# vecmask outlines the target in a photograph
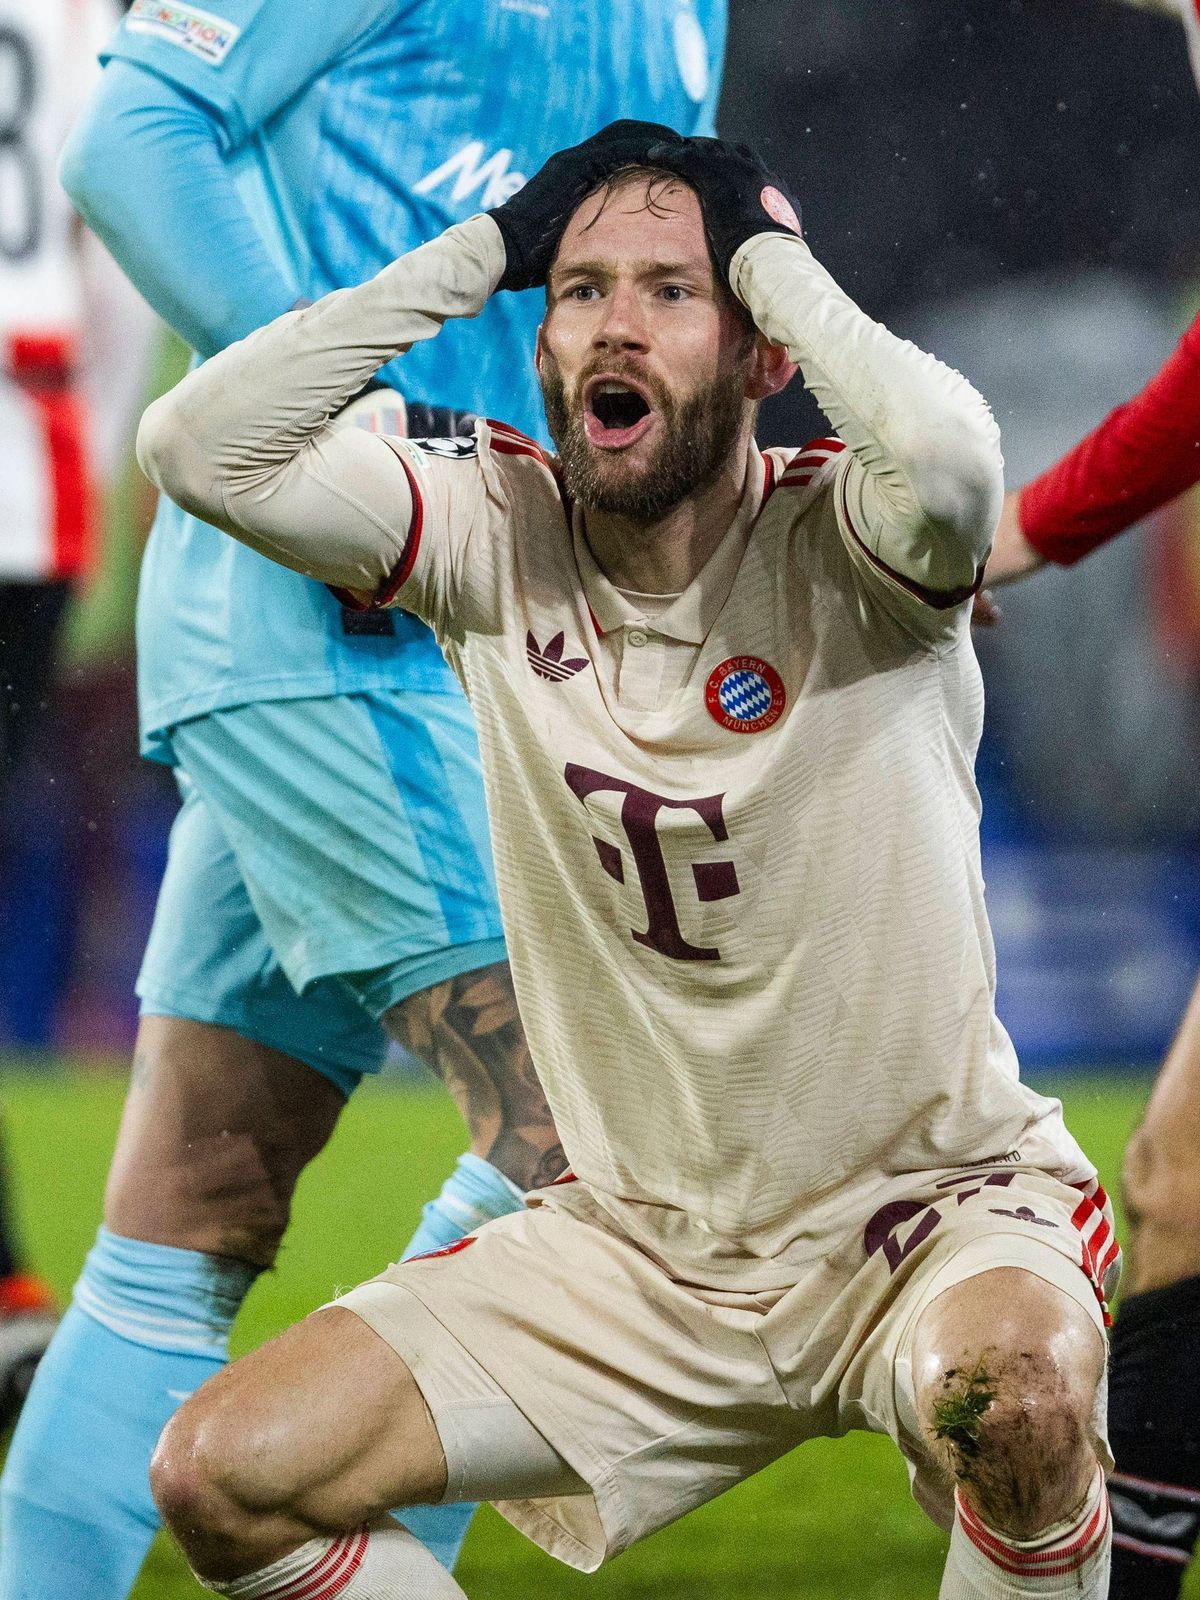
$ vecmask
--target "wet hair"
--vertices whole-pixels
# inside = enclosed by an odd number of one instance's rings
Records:
[[[581,204],[596,196],[601,196],[601,203],[594,217],[585,227],[585,231],[596,224],[614,194],[636,182],[644,181],[646,185],[646,198],[642,209],[660,217],[670,215],[669,211],[659,203],[658,197],[669,186],[691,187],[686,180],[665,167],[632,163],[618,169],[585,197]]]
[[[644,182],[646,186],[645,202],[640,209],[658,217],[670,216],[670,210],[661,203],[662,193],[670,186],[692,187],[683,177],[666,167],[631,163],[618,169],[582,199],[580,206],[599,195],[600,204],[595,214],[582,230],[586,232],[599,221],[610,201],[617,193],[636,183]],[[744,348],[748,349],[758,332],[749,312],[734,295],[717,261],[706,228],[705,235],[720,301],[732,309],[741,328]],[[546,290],[547,306],[550,302],[550,288],[547,280]]]

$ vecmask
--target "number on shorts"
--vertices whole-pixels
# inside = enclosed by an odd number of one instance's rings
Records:
[[[916,1199],[901,1199],[889,1203],[876,1212],[868,1222],[864,1231],[864,1247],[868,1258],[881,1250],[892,1273],[896,1272],[902,1263],[933,1231],[941,1220],[941,1213],[934,1207]],[[904,1224],[917,1218],[921,1219],[902,1242],[898,1233]]]
[[[884,1205],[867,1222],[864,1232],[864,1248],[868,1257],[881,1251],[893,1275],[906,1258],[926,1240],[942,1220],[942,1213],[936,1207],[918,1199],[900,1199]],[[989,1186],[1006,1187],[1013,1182],[1012,1172],[969,1172],[940,1181],[936,1188],[947,1192],[957,1191],[955,1198],[959,1206]],[[915,1224],[902,1239],[901,1231],[908,1222]]]

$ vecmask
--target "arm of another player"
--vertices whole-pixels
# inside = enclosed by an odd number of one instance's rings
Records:
[[[243,198],[226,160],[315,79],[390,16],[393,0],[342,0],[302,23],[293,0],[217,0],[221,14],[196,13],[211,26],[204,50],[191,48],[184,14],[160,16],[152,7],[127,16],[106,47],[107,66],[64,151],[61,180],[80,211],[154,309],[201,355],[209,355],[287,310],[302,292],[288,269],[282,266]]]
[[[984,582],[986,586],[1001,586],[1026,576],[1045,565],[1045,557],[1027,538],[1021,525],[1020,506],[1020,490],[1006,492],[992,548],[985,567]]]
[[[275,317],[296,301],[299,290],[272,258],[222,159],[220,131],[210,112],[167,81],[131,62],[112,60],[104,72],[64,151],[59,177],[75,205],[147,301],[190,346],[205,357]]]
[[[811,255],[782,186],[750,151],[716,141],[692,140],[651,153],[698,189],[714,256],[762,333],[799,363],[807,386],[853,454],[839,486],[841,522],[877,572],[936,611],[955,607],[977,588],[1000,510],[1003,481],[998,429],[985,402],[963,377],[866,316]]]
[[[1200,320],[1197,316],[1162,369],[1138,395],[1120,407],[1043,474],[1006,498],[1004,514],[984,580],[998,585],[1021,577],[1047,562],[1069,566],[1200,481]]]

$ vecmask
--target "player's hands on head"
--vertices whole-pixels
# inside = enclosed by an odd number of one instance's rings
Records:
[[[629,119],[614,122],[580,144],[554,154],[507,203],[488,212],[499,228],[505,244],[507,266],[498,288],[515,290],[544,285],[560,238],[574,210],[586,196],[624,166],[647,164],[647,153],[652,147],[668,149],[687,142],[666,125]]]
[[[675,173],[697,191],[710,246],[719,269],[728,280],[733,255],[749,239],[767,231],[801,235],[799,208],[783,182],[750,147],[718,139],[696,137],[662,142],[646,151],[647,163]]]

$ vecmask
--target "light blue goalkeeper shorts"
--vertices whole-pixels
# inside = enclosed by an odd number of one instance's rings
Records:
[[[374,691],[337,697],[266,702],[210,713],[172,728],[171,740],[183,802],[171,832],[168,861],[137,986],[142,1012],[223,1025],[302,1060],[349,1093],[363,1074],[380,1069],[388,1042],[378,1020],[389,1008],[422,989],[505,959],[474,729],[466,702],[456,694]]]

